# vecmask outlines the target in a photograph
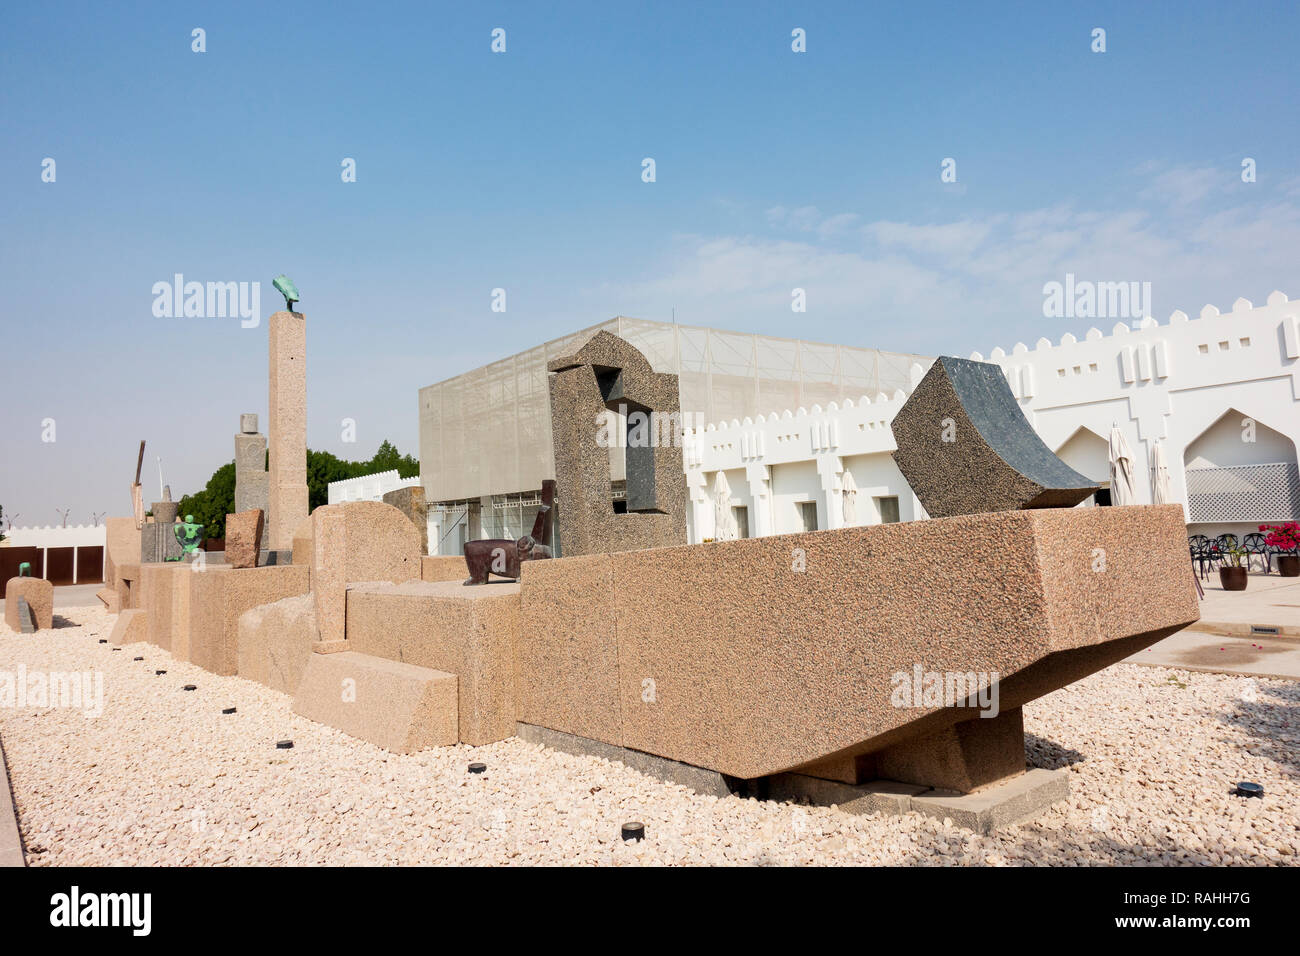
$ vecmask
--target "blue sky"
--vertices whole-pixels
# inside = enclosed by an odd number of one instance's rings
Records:
[[[261,281],[263,316],[277,307],[270,279],[284,271],[297,281],[308,321],[309,445],[353,458],[368,457],[384,437],[417,452],[417,388],[619,313],[849,344],[959,356],[1114,323],[1043,318],[1043,283],[1065,278],[1151,282],[1156,317],[1281,290],[1300,299],[1300,81],[1291,67],[1300,18],[1297,4],[651,4],[550,4],[9,4],[0,13],[0,306],[4,332],[0,505],[20,523],[88,522],[93,511],[125,514],[137,441],[149,440],[146,499],[156,496],[156,455],[176,495],[194,490],[232,453],[239,412],[266,412],[266,330],[228,318],[155,318],[152,285],[160,280]],[[806,289],[807,312],[791,313],[791,289]],[[940,163],[956,159],[957,183],[940,183]],[[807,53],[791,52],[793,28],[807,30]],[[657,182],[641,182],[642,158],[655,158]],[[356,419],[356,444],[342,442],[341,419]],[[343,158],[356,159],[357,182],[340,181]],[[1242,158],[1256,160],[1257,182],[1241,182]],[[1093,27],[1106,29],[1106,53],[1091,52]],[[490,311],[496,287],[507,289],[507,313]],[[506,29],[506,53],[490,51],[494,27]],[[193,28],[206,30],[206,53],[191,51]],[[56,182],[41,182],[44,158],[56,160]],[[41,441],[45,418],[56,421],[56,442]]]

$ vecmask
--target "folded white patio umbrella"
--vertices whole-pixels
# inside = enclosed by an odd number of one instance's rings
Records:
[[[738,531],[733,513],[731,509],[729,484],[723,471],[718,471],[714,487],[715,541],[734,540],[738,538]]]
[[[1116,506],[1136,504],[1134,477],[1133,455],[1120,429],[1115,424],[1110,435],[1109,449],[1111,488],[1111,503]]]
[[[1152,500],[1153,504],[1163,504],[1170,503],[1172,499],[1172,492],[1163,441],[1158,439],[1153,445],[1151,466]]]
[[[854,526],[857,522],[856,509],[856,500],[858,489],[850,471],[845,470],[842,483],[843,505],[843,520],[846,527]]]

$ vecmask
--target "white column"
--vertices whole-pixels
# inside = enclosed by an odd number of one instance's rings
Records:
[[[762,537],[772,535],[774,531],[770,485],[770,466],[758,463],[746,464],[746,475],[753,504],[751,534],[755,537]]]
[[[837,529],[844,526],[840,475],[843,471],[843,461],[838,455],[818,455],[816,461],[821,481],[826,518],[826,529]]]

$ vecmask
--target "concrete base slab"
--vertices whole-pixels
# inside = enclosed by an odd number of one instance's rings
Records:
[[[901,815],[911,810],[911,798],[927,792],[929,787],[892,781],[876,781],[866,784],[856,785],[793,773],[782,773],[766,779],[766,799],[780,801],[805,801],[818,806],[835,806],[847,813],[864,815],[879,813],[887,815]]]
[[[983,834],[1033,818],[1053,804],[1066,798],[1069,791],[1068,770],[1050,770],[1034,768],[1019,776],[973,793],[963,794],[890,781],[878,781],[857,786],[791,773],[775,775],[767,780],[767,798],[779,800],[804,800],[815,805],[834,806],[847,813],[899,815],[913,811],[939,819],[949,818],[955,825]]]
[[[1023,775],[974,793],[964,794],[946,794],[939,791],[933,791],[911,798],[911,810],[939,819],[951,818],[954,824],[983,834],[1033,818],[1053,804],[1067,798],[1069,791],[1068,770],[1062,769],[1051,771],[1035,767]]]
[[[567,753],[600,758],[620,762],[634,770],[667,782],[687,787],[701,794],[723,797],[733,792],[725,777],[719,773],[592,739],[520,722],[516,726],[516,735],[523,740]]]
[[[457,680],[455,675],[359,653],[347,652],[335,654],[311,654],[294,701],[294,712],[396,753],[411,753],[435,746],[446,746],[458,743]]]

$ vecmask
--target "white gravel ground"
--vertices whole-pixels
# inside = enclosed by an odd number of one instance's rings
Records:
[[[1030,764],[1071,769],[1071,797],[1034,821],[986,838],[920,815],[860,817],[831,809],[702,796],[599,759],[561,754],[514,739],[479,749],[461,746],[399,757],[292,714],[290,698],[244,679],[215,676],[145,643],[117,650],[97,642],[111,631],[113,618],[100,608],[60,609],[69,626],[22,637],[0,625],[0,672],[93,671],[103,675],[105,710],[92,720],[78,710],[0,706],[0,734],[7,756],[30,865],[409,864],[888,864],[893,865],[1294,864],[1300,851],[1300,683],[1117,665],[1024,708]],[[1236,780],[1256,780],[1267,789],[1264,799],[1241,799],[1228,793]],[[648,839],[627,845],[618,837],[621,823],[644,821]],[[471,760],[488,764],[486,775],[466,773]],[[296,743],[291,751],[274,748],[285,737]]]

